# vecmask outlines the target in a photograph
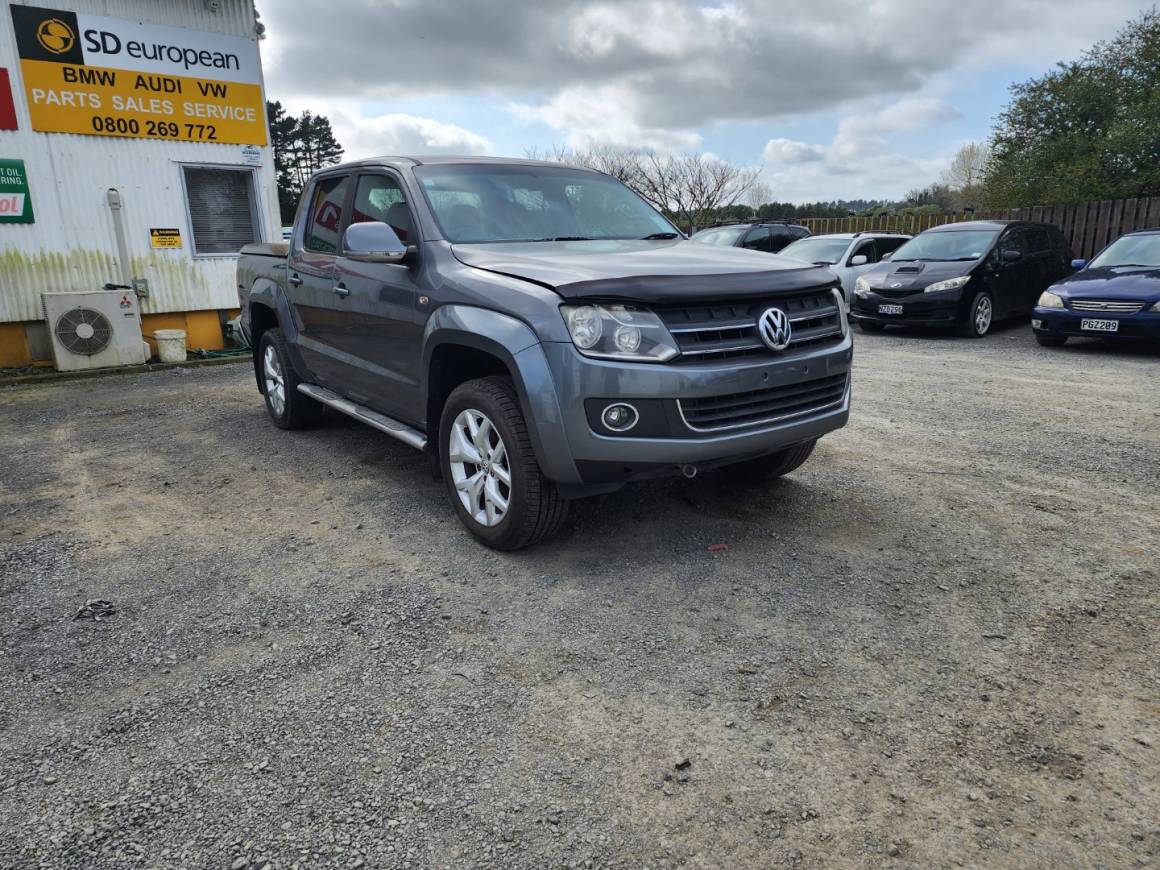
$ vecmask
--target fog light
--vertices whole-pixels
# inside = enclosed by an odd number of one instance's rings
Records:
[[[1039,319],[1032,319],[1031,322],[1033,329],[1043,329],[1043,321]]]
[[[608,405],[603,411],[601,418],[604,425],[607,429],[617,432],[624,432],[633,428],[639,420],[639,415],[636,409],[631,405],[623,403]]]

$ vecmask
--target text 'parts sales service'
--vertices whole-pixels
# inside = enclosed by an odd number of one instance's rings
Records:
[[[36,131],[239,144],[267,144],[257,44],[245,38],[35,7],[12,5],[11,10],[32,126]]]

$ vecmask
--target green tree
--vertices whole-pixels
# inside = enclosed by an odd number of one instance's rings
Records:
[[[987,168],[984,182],[988,203],[997,206],[1021,206],[1160,194],[1160,14],[1155,7],[1128,23],[1113,40],[1097,44],[1078,61],[1062,64],[1044,76],[1011,86],[1012,100],[998,119],[992,137],[994,155]]]
[[[335,137],[329,119],[306,110],[299,116],[289,115],[279,101],[267,101],[267,114],[276,172],[281,218],[285,225],[291,222],[306,182],[315,171],[340,161],[344,150]]]

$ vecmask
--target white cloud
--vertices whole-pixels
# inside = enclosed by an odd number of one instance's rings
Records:
[[[304,109],[320,112],[329,118],[338,140],[345,148],[344,161],[376,156],[438,154],[472,155],[489,154],[492,150],[492,143],[484,136],[459,126],[424,117],[402,113],[387,113],[370,116],[361,115],[358,103],[346,100],[329,103],[324,108],[290,99],[285,105],[291,113],[298,114]]]
[[[896,198],[908,189],[925,186],[935,180],[950,158],[950,154],[927,158],[917,158],[899,152],[890,146],[890,135],[927,130],[958,119],[962,116],[952,105],[937,97],[908,97],[886,105],[874,105],[842,119],[831,142],[827,144],[816,144],[782,138],[770,139],[763,150],[763,180],[770,184],[778,199],[795,201],[824,199]]]
[[[568,145],[574,148],[582,148],[598,143],[669,150],[696,149],[702,141],[701,136],[693,130],[687,130],[645,126],[639,120],[642,114],[637,104],[638,96],[631,90],[614,84],[598,87],[578,86],[565,89],[547,101],[538,105],[515,102],[508,104],[508,111],[519,120],[544,124],[560,132]]]

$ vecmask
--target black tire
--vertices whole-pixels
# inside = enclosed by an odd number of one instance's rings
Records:
[[[736,479],[756,482],[767,481],[781,477],[799,468],[811,455],[817,443],[817,438],[774,453],[726,466],[723,470]]]
[[[883,332],[887,326],[884,323],[873,321],[858,320],[857,324],[862,331],[870,333],[876,333]]]
[[[259,343],[257,361],[261,387],[267,410],[273,422],[280,428],[290,430],[304,428],[317,424],[323,415],[324,405],[297,390],[301,382],[292,365],[284,335],[280,329],[274,328],[264,332]],[[266,354],[272,352],[277,361],[278,372],[282,379],[281,408],[278,401],[278,391],[270,389],[271,377],[266,365]]]
[[[1065,345],[1067,341],[1067,336],[1055,336],[1044,334],[1036,333],[1035,338],[1039,345],[1046,347],[1055,348],[1061,347]]]
[[[527,427],[513,383],[507,377],[487,377],[462,383],[449,396],[441,414],[438,445],[439,465],[452,506],[468,531],[486,546],[500,550],[517,550],[542,542],[558,532],[566,520],[568,505],[553,482],[544,477],[536,459]],[[494,427],[505,448],[510,484],[507,488],[507,509],[497,524],[489,526],[473,517],[464,506],[454,480],[450,454],[452,428],[461,412],[473,410],[485,415]]]
[[[994,322],[994,305],[993,298],[988,291],[978,291],[973,297],[965,315],[958,323],[957,328],[960,335],[971,338],[981,338],[988,334]],[[980,311],[984,305],[987,309],[987,314],[984,321]]]

